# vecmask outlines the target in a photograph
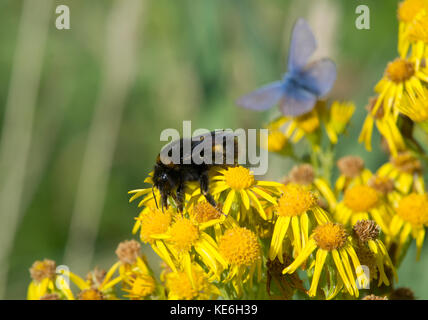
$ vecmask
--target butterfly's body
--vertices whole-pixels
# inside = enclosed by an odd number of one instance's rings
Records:
[[[316,41],[312,32],[305,20],[299,19],[294,26],[292,36],[288,61],[288,70],[281,81],[274,82],[258,89],[253,92],[238,99],[237,104],[248,109],[263,110],[267,109],[278,103],[283,114],[289,116],[298,116],[308,112],[313,109],[317,99],[324,96],[331,90],[336,78],[336,68],[334,62],[327,58],[316,61],[312,63],[307,63],[310,57],[316,49]]]
[[[305,83],[300,79],[299,74],[287,73],[286,73],[284,77],[284,89],[286,92],[298,88],[303,91],[307,91],[309,95],[310,94],[314,93],[319,94],[319,92],[315,89],[311,88]]]

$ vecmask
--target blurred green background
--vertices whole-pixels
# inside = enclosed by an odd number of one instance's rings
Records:
[[[320,44],[318,55],[330,55],[338,65],[338,80],[330,97],[355,101],[357,108],[348,134],[339,141],[336,156],[351,154],[361,155],[370,169],[376,170],[387,158],[377,146],[370,154],[356,141],[366,112],[364,107],[387,62],[396,56],[397,29],[395,1],[364,1],[370,7],[370,30],[357,30],[355,26],[355,9],[362,1],[318,0],[273,0],[269,1],[241,0],[184,0],[180,1],[116,0],[36,0],[0,0],[1,47],[0,52],[0,152],[4,151],[0,169],[0,190],[3,200],[0,225],[0,278],[0,293],[6,299],[24,299],[30,279],[28,269],[36,259],[50,258],[83,274],[87,264],[108,268],[115,260],[114,250],[119,242],[131,238],[131,228],[138,211],[135,204],[128,204],[127,190],[141,187],[163,143],[159,141],[160,132],[166,128],[176,128],[181,132],[182,120],[192,120],[192,128],[257,128],[274,116],[277,110],[261,113],[239,109],[233,104],[236,98],[263,84],[280,78],[286,67],[286,58],[291,27],[298,17],[305,17],[313,27]],[[411,287],[418,298],[428,298],[428,250],[426,245],[420,262],[415,263],[415,249],[413,244],[399,272],[399,285]],[[71,30],[57,30],[55,26],[55,7],[62,4],[70,6]],[[270,159],[269,178],[278,180],[288,172],[291,162],[272,155]],[[379,135],[374,135],[374,146],[379,145]],[[77,258],[81,251],[83,259]]]

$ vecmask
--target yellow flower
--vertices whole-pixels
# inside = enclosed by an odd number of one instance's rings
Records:
[[[87,288],[89,289],[85,289],[80,292],[79,291],[78,299],[81,300],[105,300],[103,294],[98,290],[94,288]]]
[[[318,205],[317,199],[314,193],[309,189],[297,184],[286,184],[283,189],[283,193],[279,200],[276,210],[277,219],[275,223],[269,253],[269,259],[273,260],[277,257],[283,264],[284,240],[288,234],[288,239],[293,239],[292,244],[294,248],[294,254],[297,256],[308,241],[310,221],[309,220],[309,214],[314,216],[318,225],[330,221],[327,213],[322,209]]]
[[[378,104],[380,100],[379,97],[370,99],[368,107],[369,112],[364,122],[359,138],[359,143],[364,143],[365,147],[368,151],[371,151],[371,140],[373,129],[373,125],[376,124],[377,129],[384,138],[392,155],[396,155],[400,151],[405,149],[405,143],[400,131],[396,123],[396,118],[398,114],[398,109],[395,109],[395,115],[390,113],[386,114],[384,110],[383,103]],[[376,112],[372,112],[376,106],[378,108]]]
[[[340,174],[335,184],[335,188],[336,192],[343,191],[352,186],[366,183],[371,175],[371,172],[365,168],[365,164],[363,159],[357,156],[344,156],[337,161],[337,166],[339,170]]]
[[[187,273],[182,271],[176,272],[168,272],[165,276],[165,286],[168,292],[168,299],[175,300],[200,300],[215,299],[220,293],[216,287],[208,281],[208,277],[199,265],[195,264],[191,264],[191,273],[192,277],[190,278]]]
[[[399,191],[404,194],[414,191],[420,193],[424,193],[424,182],[422,172],[422,167],[420,161],[413,156],[409,151],[404,151],[395,156],[390,157],[390,160],[379,168],[376,174],[381,177],[387,177],[394,181],[395,188]]]
[[[64,297],[68,299],[74,299],[73,295],[68,285],[64,278],[60,275],[56,273],[56,265],[55,261],[47,259],[42,260],[44,261],[35,261],[30,269],[30,273],[32,280],[28,288],[27,293],[27,300],[38,300],[43,298],[44,296],[54,294],[58,295],[59,298]]]
[[[325,179],[320,177],[316,177],[315,171],[310,164],[301,164],[303,165],[294,166],[289,173],[288,177],[284,179],[283,183],[285,184],[292,183],[301,185],[309,188],[314,190],[319,201],[322,199],[317,196],[322,196],[327,202],[329,208],[334,208],[336,204],[336,198],[329,184]]]
[[[107,273],[103,272],[96,268],[93,272],[89,273],[86,279],[84,279],[70,271],[62,271],[63,276],[68,277],[80,290],[78,295],[78,299],[83,300],[113,300],[117,299],[117,298],[113,290],[113,288],[123,280],[122,276],[118,276],[114,279],[113,276],[120,262],[116,262],[109,270]],[[73,296],[68,299],[73,300],[74,298]]]
[[[413,50],[417,47],[423,47],[423,43],[426,42],[426,30],[423,30],[424,26],[423,21],[426,20],[426,15],[428,12],[428,1],[424,0],[407,0],[400,3],[398,10],[399,29],[398,42],[398,51],[402,57],[406,57],[408,53],[411,44],[413,44]]]
[[[380,176],[377,174],[373,174],[367,182],[367,185],[372,188],[375,189],[384,200],[387,203],[394,207],[402,197],[402,195],[395,187],[394,180],[386,176]]]
[[[351,102],[342,102],[334,101],[331,106],[328,119],[326,125],[326,131],[329,138],[332,143],[336,144],[338,140],[338,135],[342,134],[345,130],[347,125],[355,110],[355,105]]]
[[[227,267],[227,263],[218,251],[217,245],[213,238],[207,233],[203,231],[219,222],[216,220],[211,220],[207,222],[199,224],[193,220],[183,217],[177,217],[175,221],[165,233],[157,235],[156,238],[158,239],[152,247],[157,254],[163,259],[174,272],[178,272],[181,269],[188,273],[189,278],[191,278],[191,253],[194,249],[198,255],[200,260],[206,265],[213,277],[219,278],[221,271]]]
[[[428,124],[428,89],[424,87],[422,89],[423,93],[423,97],[419,97],[414,100],[406,93],[403,97],[402,101],[398,106],[397,104],[397,109],[403,114],[407,116],[412,120],[417,123],[427,132]]]
[[[419,260],[420,254],[425,236],[425,228],[428,224],[428,196],[424,194],[411,193],[403,198],[398,204],[396,209],[396,213],[393,218],[390,226],[391,232],[390,243],[394,242],[398,242],[398,246],[396,250],[395,258],[398,262],[403,253],[403,249],[409,238],[411,236],[416,239],[417,253],[417,260]]]
[[[284,117],[287,121],[287,123],[285,131],[285,135],[291,142],[296,143],[301,140],[304,136],[310,141],[313,146],[318,147],[320,142],[320,118],[322,118],[322,112],[325,112],[325,101],[318,101],[315,107],[310,111],[300,116],[294,117]]]
[[[262,218],[267,219],[265,211],[260,200],[261,198],[273,204],[277,204],[276,199],[271,195],[283,185],[281,183],[268,181],[260,181],[256,180],[250,170],[241,166],[235,166],[237,167],[219,168],[217,170],[218,174],[213,177],[214,182],[210,187],[211,191],[213,195],[220,195],[226,198],[225,199],[222,209],[224,214],[228,215],[234,203],[239,204],[240,208],[248,211],[252,205],[257,211],[258,211]],[[197,190],[193,195],[201,191]]]
[[[194,243],[199,239],[199,229],[191,220],[187,219],[178,219],[172,226],[170,232],[171,237],[170,241],[178,251],[189,251]]]
[[[134,276],[127,278],[126,282],[130,289],[124,288],[123,290],[129,293],[125,296],[135,300],[141,300],[154,293],[156,288],[156,284],[155,280],[152,276],[144,274],[138,274]]]
[[[219,251],[225,258],[228,263],[234,266],[250,266],[256,262],[260,259],[260,246],[258,242],[257,238],[253,232],[245,228],[234,228],[226,231],[224,235],[220,238],[219,243]]]
[[[189,217],[195,224],[200,225],[212,225],[215,235],[216,241],[220,237],[223,232],[223,230],[227,229],[232,228],[238,225],[237,221],[229,215],[227,216],[221,214],[222,210],[222,205],[218,202],[216,208],[206,201],[204,197],[201,197],[196,203],[192,204],[189,208]],[[240,218],[238,215],[238,219]]]
[[[428,29],[427,16],[427,10],[426,10],[422,13],[417,15],[417,17],[410,23],[408,27],[407,32],[408,39],[412,42],[419,44],[427,44],[428,42],[428,34],[427,27]]]
[[[287,144],[287,138],[283,132],[279,130],[269,130],[268,137],[267,145],[262,145],[263,148],[269,151],[274,152],[279,152],[284,149],[284,148]]]
[[[250,278],[250,288],[252,285],[252,279],[256,268],[258,268],[258,276],[260,281],[261,275],[261,248],[256,235],[251,230],[241,227],[231,229],[227,230],[219,240],[219,251],[230,266],[228,275],[224,282],[232,281],[234,287],[239,298],[242,294],[242,283],[244,283]],[[243,279],[244,274],[249,268],[248,275]]]
[[[378,83],[375,87],[375,91],[380,94],[371,111],[371,115],[375,115],[381,106],[383,107],[384,116],[388,116],[392,113],[396,117],[396,110],[392,110],[401,102],[404,93],[408,94],[411,99],[415,99],[419,96],[423,97],[423,93],[422,88],[424,84],[428,82],[428,76],[425,69],[417,68],[414,61],[403,58],[398,58],[388,64],[383,78]]]
[[[409,23],[413,21],[419,14],[428,9],[428,1],[424,0],[405,0],[399,4],[398,11],[398,17],[399,21],[405,23]]]
[[[97,268],[88,274],[85,280],[72,272],[64,271],[63,274],[69,278],[80,290],[78,298],[82,300],[116,300],[117,297],[114,291],[114,287],[122,282],[122,288],[127,291],[125,287],[130,285],[132,290],[133,281],[138,277],[152,278],[154,283],[154,279],[145,261],[145,257],[140,252],[141,247],[139,243],[134,240],[120,242],[115,253],[120,260],[113,264],[107,272]],[[130,293],[130,297],[137,298],[136,292]],[[114,277],[117,270],[119,275]]]
[[[343,199],[336,207],[335,217],[337,221],[345,225],[353,226],[360,220],[367,220],[371,218],[375,220],[386,234],[388,234],[388,226],[390,219],[390,214],[386,205],[382,200],[381,195],[373,188],[366,185],[356,185],[345,190]]]
[[[150,277],[154,278],[152,272],[148,266],[146,257],[141,253],[141,246],[138,242],[134,240],[129,241],[124,241],[119,244],[115,252],[119,260],[119,261],[112,266],[107,274],[109,277],[118,269],[120,278],[123,280],[124,287],[126,283],[127,284],[132,286],[135,279],[139,277],[147,278]],[[152,243],[152,248],[156,245]]]
[[[347,233],[345,229],[342,225],[330,222],[327,222],[316,227],[302,251],[290,265],[283,270],[283,274],[295,272],[309,257],[316,250],[315,260],[313,264],[314,270],[308,295],[312,297],[317,296],[318,284],[326,262],[328,256],[331,256],[334,262],[335,269],[338,275],[336,284],[332,283],[333,280],[330,276],[330,289],[325,293],[327,299],[333,298],[338,292],[337,288],[343,287],[344,285],[349,294],[358,298],[359,292],[356,283],[356,278],[362,287],[369,281],[362,270],[360,263],[352,243],[352,239]],[[352,262],[351,266],[349,258]]]
[[[195,220],[198,224],[203,223],[211,221],[216,219],[220,219],[221,217],[221,205],[217,203],[217,208],[215,208],[205,200],[198,202],[191,208],[190,214],[191,218]]]
[[[361,263],[369,268],[370,275],[370,279],[378,279],[378,286],[381,286],[383,282],[386,285],[390,285],[390,281],[386,275],[384,267],[386,266],[392,272],[398,282],[398,279],[395,268],[389,256],[389,254],[383,242],[379,238],[380,228],[373,220],[360,220],[353,227],[353,231],[358,243],[356,249],[357,254]]]
[[[153,244],[156,239],[156,235],[164,233],[168,230],[172,220],[172,212],[171,207],[163,213],[161,209],[150,207],[146,207],[140,214],[137,218],[132,233],[135,234],[140,228],[140,240],[144,243],[148,243]]]

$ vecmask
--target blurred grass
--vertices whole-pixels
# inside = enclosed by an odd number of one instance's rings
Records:
[[[160,0],[147,2],[144,24],[138,44],[137,77],[127,99],[97,241],[95,260],[100,267],[106,268],[115,260],[114,251],[118,242],[130,238],[130,233],[137,210],[134,204],[129,205],[127,191],[142,186],[143,179],[152,168],[154,159],[160,148],[159,135],[164,128],[172,127],[181,131],[182,120],[191,119],[193,128],[257,128],[276,111],[261,114],[236,108],[233,103],[237,97],[262,84],[279,78],[285,69],[290,28],[298,16],[307,17],[315,1],[288,1],[276,0],[267,2],[235,0],[203,1],[172,1]],[[23,197],[28,203],[18,230],[10,262],[7,298],[24,298],[29,278],[28,269],[34,260],[47,257],[62,262],[82,159],[95,102],[103,75],[102,63],[107,17],[112,4],[110,0],[74,1],[66,3],[70,6],[72,30],[58,31],[54,26],[55,15],[53,10],[39,93],[33,141],[37,141],[47,129],[45,120],[50,118],[57,127],[50,140],[45,156],[45,168],[33,186],[35,192]],[[327,4],[338,7],[339,17],[335,59],[338,65],[339,77],[332,97],[354,100],[358,107],[348,134],[338,144],[337,155],[358,154],[364,158],[368,167],[374,171],[387,157],[377,148],[370,154],[356,141],[366,112],[364,107],[374,85],[381,76],[386,63],[396,56],[396,1],[370,1],[371,30],[359,30],[355,28],[355,6],[361,3],[354,1],[325,0]],[[0,23],[2,48],[0,54],[0,124],[3,122],[22,3],[21,0],[3,0],[0,4]],[[413,246],[400,271],[400,284],[412,287],[419,298],[428,298],[428,274],[423,272],[428,266],[428,255],[426,247],[421,262],[415,263]],[[269,175],[285,175],[291,163],[272,156]],[[378,135],[374,140],[374,145],[380,141]]]

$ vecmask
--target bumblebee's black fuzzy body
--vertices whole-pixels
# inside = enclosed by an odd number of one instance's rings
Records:
[[[175,201],[179,212],[183,212],[185,196],[185,187],[187,182],[192,181],[199,181],[201,192],[212,206],[216,207],[216,203],[209,191],[209,182],[208,173],[213,164],[214,160],[208,164],[204,163],[196,164],[192,157],[189,164],[184,164],[183,158],[187,156],[183,151],[183,138],[170,144],[175,144],[179,143],[180,153],[180,163],[176,164],[172,163],[166,164],[161,161],[160,155],[158,155],[154,169],[153,180],[154,186],[159,190],[161,197],[161,204],[162,208],[168,208],[168,197],[171,196]],[[220,149],[223,153],[222,157],[224,162],[220,165],[227,166],[226,162],[226,138],[232,135],[223,133],[224,138]],[[204,140],[205,135],[201,135],[199,140],[197,136],[191,143],[191,148],[190,152],[200,143]],[[219,133],[214,130],[211,134],[212,148],[214,151],[218,145],[215,141],[214,136]],[[237,148],[235,139],[233,153],[234,160],[236,160]],[[215,152],[212,153],[214,158]]]

